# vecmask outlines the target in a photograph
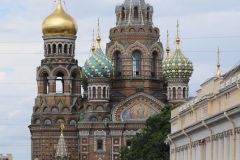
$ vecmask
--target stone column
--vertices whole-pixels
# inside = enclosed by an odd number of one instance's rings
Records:
[[[240,160],[240,134],[238,133],[236,133],[236,160]]]
[[[224,160],[225,160],[229,159],[230,155],[229,157],[229,150],[230,152],[229,148],[230,142],[229,141],[229,137],[230,136],[226,135],[224,137]]]
[[[218,160],[218,140],[216,139],[214,139],[213,144],[213,160]]]
[[[55,79],[50,79],[49,82],[49,93],[51,94],[55,94],[56,92],[56,83]]]
[[[196,160],[196,157],[195,159],[196,155],[196,147],[192,147],[192,155],[191,160]]]
[[[224,154],[223,153],[224,150],[223,149],[224,145],[223,147],[224,144],[223,139],[222,137],[219,137],[218,142],[218,160],[224,160],[223,157]]]
[[[229,145],[230,149],[230,156],[229,160],[234,160],[234,148],[235,150],[234,143],[234,134],[233,136],[234,133],[230,135],[230,147]]]
[[[212,160],[211,157],[212,153],[212,149],[211,144],[212,143],[210,139],[209,141],[206,142],[206,160]]]

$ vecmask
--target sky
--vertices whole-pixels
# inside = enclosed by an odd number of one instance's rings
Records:
[[[30,123],[34,99],[37,95],[36,76],[36,67],[40,65],[40,62],[43,57],[43,42],[42,38],[41,25],[45,17],[49,15],[54,9],[56,4],[53,0],[0,0],[0,114],[0,153],[6,154],[11,152],[16,160],[30,160],[31,154],[31,146],[30,133],[28,127]],[[193,97],[204,81],[215,74],[216,66],[216,53],[218,46],[221,51],[221,63],[223,73],[229,70],[240,63],[240,0],[234,0],[156,0],[145,0],[149,3],[154,6],[154,25],[160,28],[161,35],[160,39],[164,46],[166,46],[166,33],[169,29],[170,37],[170,46],[173,52],[175,47],[176,25],[177,19],[179,19],[180,25],[180,35],[182,39],[181,50],[193,61],[194,67],[194,73],[190,82],[190,93]],[[92,29],[96,28],[98,16],[100,19],[102,41],[102,47],[105,48],[105,44],[109,41],[109,29],[115,26],[115,6],[123,2],[123,0],[66,0],[65,9],[76,19],[79,28],[77,36],[76,58],[77,58],[81,67],[88,56],[90,55],[89,50],[91,45],[92,33]]]

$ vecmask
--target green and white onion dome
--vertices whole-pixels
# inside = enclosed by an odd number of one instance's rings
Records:
[[[83,67],[83,72],[85,77],[86,76],[88,78],[97,78],[101,77],[106,78],[110,78],[112,74],[113,69],[111,60],[110,60],[106,54],[104,54],[101,48],[96,48],[92,56],[88,59],[86,61]]]
[[[188,79],[192,76],[193,70],[193,65],[191,61],[183,54],[179,48],[178,47],[175,51],[175,52],[171,57],[166,59],[163,63],[163,72],[166,78],[177,78]]]

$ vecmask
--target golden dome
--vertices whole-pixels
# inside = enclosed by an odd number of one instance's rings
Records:
[[[53,35],[76,35],[77,31],[77,24],[73,18],[64,11],[61,0],[58,0],[58,2],[56,10],[49,16],[45,19],[42,25],[42,31],[44,36]]]

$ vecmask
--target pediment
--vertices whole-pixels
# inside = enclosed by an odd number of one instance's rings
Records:
[[[113,121],[125,122],[138,121],[144,121],[155,114],[160,112],[161,110],[165,105],[159,100],[152,96],[145,93],[138,93],[129,97],[125,100],[120,103],[116,106],[114,108],[112,112],[112,117]]]

